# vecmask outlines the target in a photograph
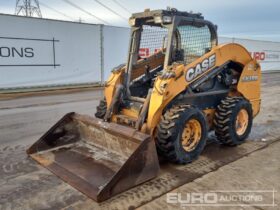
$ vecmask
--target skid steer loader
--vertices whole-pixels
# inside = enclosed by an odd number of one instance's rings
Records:
[[[149,11],[148,9],[141,13],[133,14],[129,21],[131,28],[131,36],[127,63],[114,68],[110,77],[105,84],[104,99],[100,101],[95,117],[85,116],[74,113],[70,113],[65,116],[34,144],[26,151],[30,156],[65,181],[98,202],[105,200],[116,194],[156,177],[159,171],[158,154],[171,163],[184,164],[189,163],[197,158],[205,146],[207,137],[207,133],[214,130],[218,141],[222,144],[232,146],[240,144],[247,138],[251,130],[253,118],[257,115],[260,109],[260,89],[261,71],[259,63],[251,57],[249,52],[242,46],[234,43],[217,45],[217,27],[210,22],[205,20],[201,14],[182,12],[173,9]]]

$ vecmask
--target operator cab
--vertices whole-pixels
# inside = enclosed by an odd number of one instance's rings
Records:
[[[126,72],[126,88],[129,96],[143,98],[147,96],[149,89],[153,87],[154,80],[160,71],[175,63],[189,64],[211,50],[213,46],[216,46],[217,42],[216,26],[205,20],[203,16],[199,13],[178,12],[176,9],[160,10],[151,11],[148,9],[141,13],[136,13],[129,19],[129,23],[131,26],[131,37],[129,51],[129,55]]]

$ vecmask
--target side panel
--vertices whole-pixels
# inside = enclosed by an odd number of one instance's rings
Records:
[[[261,70],[260,65],[256,62],[258,61],[252,60],[254,61],[249,62],[244,68],[242,73],[238,84],[237,89],[241,94],[251,102],[253,110],[253,114],[255,117],[258,113],[260,109],[260,105],[261,99],[260,100],[261,93],[261,89],[260,91],[261,85]]]
[[[223,45],[220,45],[212,49],[211,51],[187,66],[181,65],[174,66],[173,69],[176,74],[174,78],[164,79],[157,78],[153,89],[153,93],[151,97],[150,107],[148,114],[147,126],[151,134],[159,121],[163,110],[167,105],[173,99],[180,93],[186,89],[188,85],[195,81],[199,78],[203,76],[216,67],[221,65],[228,61],[232,61],[243,64],[244,66],[249,63],[252,59],[249,53],[245,48],[240,45],[236,44],[227,44]],[[215,57],[214,65],[209,68],[202,68],[206,66],[201,64],[208,59],[208,64],[210,63],[209,59],[212,55]],[[191,73],[195,73],[195,76],[190,76],[190,71],[194,71]]]

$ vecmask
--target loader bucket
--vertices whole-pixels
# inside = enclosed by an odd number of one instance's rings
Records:
[[[155,177],[159,171],[159,164],[154,142],[150,135],[139,132],[134,129],[117,124],[104,122],[103,120],[73,113],[70,113],[66,115],[35,143],[27,150],[27,154],[62,179],[89,197],[99,202],[106,200],[114,195],[140,184]]]

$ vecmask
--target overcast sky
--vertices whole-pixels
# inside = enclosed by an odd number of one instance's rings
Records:
[[[128,27],[127,21],[124,19],[129,17],[131,12],[138,12],[142,11],[146,8],[157,9],[164,9],[168,6],[177,8],[179,10],[186,11],[201,12],[207,20],[209,20],[218,25],[218,34],[224,36],[237,37],[264,40],[280,41],[280,0],[206,0],[136,0],[98,0],[119,14],[124,18],[119,17],[93,0],[68,0],[109,23],[111,25]],[[83,22],[96,23],[100,23],[100,21],[91,16],[84,13],[68,4],[62,0],[41,0],[42,4],[41,9],[43,17],[47,18],[76,21],[80,20]],[[16,0],[0,0],[0,12],[3,13],[14,14]],[[66,17],[46,7],[47,6],[53,8],[70,17]],[[118,5],[117,2],[126,8],[125,9]]]

